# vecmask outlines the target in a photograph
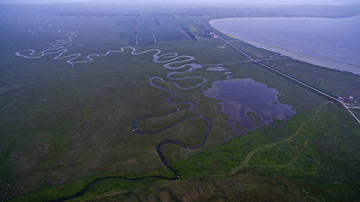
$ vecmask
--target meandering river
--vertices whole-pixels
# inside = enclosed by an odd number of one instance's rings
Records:
[[[187,101],[177,102],[173,102],[172,99],[174,92],[167,88],[156,84],[152,81],[157,80],[173,84],[178,88],[184,90],[195,88],[206,83],[208,79],[197,76],[175,77],[172,75],[188,73],[203,67],[199,64],[191,63],[196,57],[185,55],[180,55],[177,53],[162,53],[162,51],[158,49],[149,49],[138,53],[134,47],[122,47],[117,50],[110,50],[102,54],[97,53],[86,55],[86,59],[78,59],[84,54],[80,53],[72,54],[67,54],[69,50],[75,43],[73,39],[78,36],[76,32],[72,32],[65,35],[66,38],[57,40],[53,43],[50,43],[48,48],[39,52],[33,49],[29,49],[18,51],[14,54],[17,56],[28,59],[38,59],[48,55],[54,55],[53,60],[64,60],[74,68],[76,64],[87,63],[93,62],[96,58],[105,57],[111,54],[119,54],[128,51],[135,56],[146,54],[151,54],[153,57],[153,62],[161,64],[165,69],[174,70],[166,75],[167,78],[174,81],[166,81],[162,78],[158,76],[149,78],[149,84],[154,87],[167,92],[170,94],[166,99],[167,103],[172,104],[186,104],[188,107],[170,111],[164,114],[155,116],[153,115],[144,115],[135,119],[132,126],[132,132],[140,134],[150,134],[159,133],[175,126],[180,123],[194,119],[202,119],[208,124],[202,135],[202,139],[198,144],[190,146],[183,143],[177,140],[170,139],[159,142],[156,147],[157,153],[162,162],[174,175],[173,177],[167,177],[158,175],[134,178],[130,178],[121,176],[105,177],[100,177],[93,180],[78,192],[70,196],[57,199],[53,201],[64,201],[76,198],[84,194],[94,185],[102,181],[110,179],[120,179],[130,181],[138,181],[151,178],[156,178],[160,179],[173,180],[180,178],[180,174],[173,168],[171,166],[165,157],[162,147],[167,144],[174,144],[188,150],[193,150],[202,147],[206,142],[212,126],[212,121],[204,115],[195,115],[186,117],[161,129],[154,131],[144,131],[137,128],[137,123],[141,120],[154,118],[165,117],[171,114],[193,109],[195,107],[194,103]],[[175,81],[190,79],[194,78],[201,80],[200,82],[189,87],[182,87]],[[183,71],[176,71],[184,69]]]

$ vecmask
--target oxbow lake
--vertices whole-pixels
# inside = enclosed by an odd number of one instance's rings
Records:
[[[283,121],[283,123],[291,116],[295,114],[295,112],[290,105],[284,104],[279,101],[278,96],[281,96],[277,90],[273,88],[269,88],[264,84],[256,82],[248,78],[246,79],[231,79],[220,81],[216,81],[212,83],[212,87],[204,91],[204,95],[213,98],[221,100],[220,104],[223,112],[230,118],[227,121],[228,124],[236,134],[241,135],[258,128],[261,128],[267,125],[272,125],[275,120]],[[254,114],[261,120],[254,119]]]
[[[242,40],[255,46],[276,52],[307,62],[325,67],[354,73],[360,75],[360,16],[346,18],[321,18],[299,17],[275,17],[253,18],[228,18],[211,20],[209,24],[219,31],[231,36]]]

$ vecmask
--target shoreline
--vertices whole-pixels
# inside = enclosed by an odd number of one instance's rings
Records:
[[[208,22],[211,26],[211,27],[225,35],[238,40],[242,41],[258,48],[264,49],[270,51],[278,53],[282,55],[291,57],[293,59],[297,60],[314,65],[320,66],[326,68],[336,70],[343,72],[354,73],[352,74],[360,75],[360,65],[348,64],[350,63],[323,58],[307,55],[294,51],[280,47],[275,46],[271,45],[242,38],[229,34],[217,29],[213,26],[212,21],[217,20],[219,19],[213,19]]]

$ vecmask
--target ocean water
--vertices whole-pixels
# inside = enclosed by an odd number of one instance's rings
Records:
[[[314,64],[343,71],[351,72],[360,75],[360,16],[348,18],[316,18],[294,17],[275,17],[253,18],[234,18],[216,19],[210,21],[211,26],[220,31],[233,37],[238,38],[258,47],[270,50],[293,57],[293,58]]]

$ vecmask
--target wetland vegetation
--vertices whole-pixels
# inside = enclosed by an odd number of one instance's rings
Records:
[[[154,6],[144,7],[86,4],[46,5],[4,5],[0,7],[1,48],[0,90],[0,199],[13,201],[90,200],[104,201],[143,200],[273,200],[304,201],[308,200],[355,201],[360,199],[357,192],[360,188],[360,125],[341,104],[272,71],[253,61],[258,61],[312,86],[332,96],[360,100],[360,76],[309,64],[256,47],[222,34],[210,26],[209,20],[233,15],[242,16],[246,10],[248,16],[290,15],[283,10],[268,6],[262,7],[262,13],[252,7],[189,8],[182,6],[165,9]],[[344,16],[348,13],[358,14],[356,9],[340,6],[333,16]],[[223,106],[228,101],[247,106],[241,113],[231,105]],[[235,126],[243,135],[239,137],[230,121],[235,120]],[[319,16],[330,17],[320,7]],[[307,15],[294,8],[296,15]],[[359,117],[359,109],[350,109]],[[215,89],[223,84],[226,91]]]

